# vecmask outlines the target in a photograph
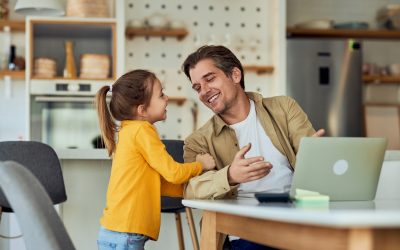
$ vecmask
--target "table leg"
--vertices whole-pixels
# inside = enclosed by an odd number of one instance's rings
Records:
[[[221,248],[224,235],[218,232],[217,231],[217,213],[215,212],[204,211],[202,220],[201,239],[201,244],[200,249],[203,250],[218,250]]]
[[[361,229],[357,229],[350,229],[349,232],[348,250],[356,250],[361,249],[366,250],[370,250],[374,249],[374,241],[373,230],[369,228],[365,228]]]

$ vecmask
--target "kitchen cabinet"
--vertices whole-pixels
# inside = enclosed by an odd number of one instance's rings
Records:
[[[63,149],[67,148],[78,149],[93,149],[91,142],[100,133],[96,114],[93,103],[95,94],[102,86],[111,84],[116,78],[117,59],[116,46],[116,18],[56,18],[28,17],[27,24],[27,82],[29,94],[29,138],[47,143],[54,148]],[[81,78],[81,71],[80,58],[85,54],[108,55],[110,60],[110,67],[106,68],[108,73],[106,78],[90,77]],[[56,63],[55,72],[55,77],[45,77],[36,75],[34,71],[36,58],[50,58]],[[78,72],[77,77],[69,78],[64,78],[63,73],[66,60],[65,41],[72,41],[75,64]]]
[[[28,18],[28,37],[29,41],[28,62],[28,74],[30,79],[35,79],[34,70],[34,60],[37,58],[50,58],[56,61],[56,79],[62,79],[63,71],[65,64],[65,50],[64,45],[66,41],[72,41],[74,46],[74,59],[78,72],[78,77],[80,73],[80,57],[84,54],[104,54],[109,55],[111,62],[108,77],[102,80],[112,80],[116,78],[116,20],[112,18],[103,19],[93,18]]]

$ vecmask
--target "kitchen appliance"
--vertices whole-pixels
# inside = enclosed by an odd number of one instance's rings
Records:
[[[94,104],[94,97],[98,89],[102,86],[110,83],[94,81],[96,82],[80,80],[32,80],[30,86],[30,136],[32,140],[44,142],[57,149],[73,149],[77,148],[82,149],[94,148],[92,143],[93,139],[100,134],[100,131],[96,112]]]
[[[363,136],[362,115],[362,55],[361,42],[349,39],[334,39],[288,38],[287,43],[287,94],[295,99],[307,114],[315,129],[324,128],[326,131],[326,136]]]

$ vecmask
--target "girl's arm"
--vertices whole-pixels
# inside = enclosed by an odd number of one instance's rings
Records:
[[[198,162],[186,163],[179,163],[174,160],[170,154],[166,151],[165,146],[160,139],[158,134],[153,125],[147,123],[146,125],[142,126],[136,135],[135,141],[139,151],[149,165],[151,167],[156,171],[168,182],[175,184],[181,184],[187,182],[191,177],[196,176],[201,173],[202,169],[202,165]]]

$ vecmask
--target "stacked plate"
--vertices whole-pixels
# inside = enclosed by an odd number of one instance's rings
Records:
[[[56,76],[56,61],[50,58],[40,57],[42,58],[36,58],[34,61],[34,68],[33,73],[34,71],[34,77],[47,78],[52,78]]]

